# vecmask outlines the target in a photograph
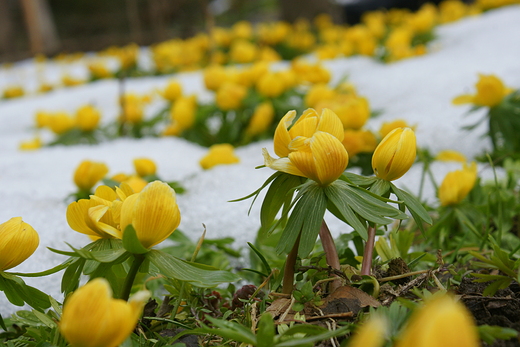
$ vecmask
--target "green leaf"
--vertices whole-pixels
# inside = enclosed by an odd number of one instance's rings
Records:
[[[334,189],[326,189],[325,192],[327,196],[329,203],[327,209],[338,218],[349,225],[366,241],[368,237],[367,230],[367,226],[365,221],[361,221],[342,197],[339,191]]]
[[[266,259],[263,255],[258,248],[255,247],[252,243],[248,242],[248,245],[252,250],[260,259],[264,267],[267,274],[269,274],[273,271],[272,270],[269,264]]]
[[[352,184],[360,186],[365,187],[371,186],[378,178],[374,176],[363,176],[359,175],[349,172],[344,172],[340,179],[343,179]]]
[[[273,222],[284,203],[291,200],[293,193],[293,189],[301,184],[301,178],[293,175],[285,174],[277,176],[272,182],[264,198],[260,213],[260,219],[262,227],[267,228],[272,225]]]
[[[256,340],[257,338],[257,347],[271,347],[274,345],[275,327],[273,318],[271,314],[267,312],[262,315],[259,320],[258,325],[258,330]]]
[[[50,307],[50,303],[48,295],[33,287],[26,285],[22,279],[16,276],[4,272],[0,272],[0,290],[3,290],[6,296],[10,302],[17,306],[21,306],[25,303],[38,310],[41,310]]]
[[[409,193],[396,187],[395,185],[391,184],[391,188],[393,193],[397,196],[399,200],[402,200],[404,204],[408,208],[417,224],[422,227],[421,220],[431,225],[432,221],[431,217],[417,198]]]
[[[61,290],[64,295],[74,291],[79,285],[79,279],[82,273],[86,260],[82,258],[78,258],[72,263],[68,266],[62,278],[61,286]]]
[[[123,245],[124,249],[133,254],[144,254],[150,251],[142,245],[137,236],[134,228],[130,223],[125,229],[123,233],[123,239],[122,237]]]
[[[239,280],[239,277],[227,271],[220,270],[211,266],[185,261],[163,252],[156,250],[151,250],[147,255],[147,257],[153,265],[157,268],[158,272],[170,278],[188,282],[195,286],[206,288],[214,287],[222,283],[227,283]]]
[[[303,338],[293,339],[279,343],[278,343],[273,347],[300,347],[306,345],[311,345],[311,346],[317,342],[326,340],[337,336],[341,336],[346,334],[350,330],[350,326],[346,326],[338,329],[329,331],[325,331],[316,335],[304,337]],[[314,334],[319,329],[315,329],[316,326],[308,324],[305,325],[308,335],[310,333]],[[297,329],[293,330],[292,329],[298,327],[296,326],[290,329],[283,335],[285,336],[289,332],[293,333]],[[298,328],[303,330],[305,328]]]

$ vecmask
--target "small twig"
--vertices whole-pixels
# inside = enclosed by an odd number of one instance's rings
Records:
[[[432,270],[420,270],[418,271],[410,272],[398,275],[386,277],[378,280],[380,283],[383,282],[391,281],[408,277],[421,274],[427,273],[431,271]]]
[[[316,316],[306,317],[306,321],[311,321],[325,319],[333,318],[331,319],[344,318],[353,317],[355,313],[351,312],[344,312],[342,313],[337,313],[329,314],[321,316]]]

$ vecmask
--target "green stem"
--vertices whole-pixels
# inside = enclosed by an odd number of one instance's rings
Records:
[[[329,229],[324,219],[322,223],[319,234],[325,254],[327,263],[332,269],[340,270],[340,263],[339,258],[335,244]],[[341,286],[341,280],[337,276],[333,276],[337,278],[330,283],[329,289],[331,293]]]
[[[372,263],[373,252],[375,240],[375,236],[376,230],[375,226],[369,226],[368,229],[368,236],[364,251],[361,271],[361,275],[366,275],[370,276]]]
[[[127,301],[130,295],[131,289],[134,282],[136,276],[140,267],[146,258],[145,254],[133,254],[134,258],[132,264],[124,282],[123,287],[120,298]]]
[[[283,283],[282,288],[282,293],[286,294],[290,294],[293,292],[294,284],[294,280],[295,266],[297,258],[300,241],[301,232],[297,238],[293,247],[287,257],[284,269]]]

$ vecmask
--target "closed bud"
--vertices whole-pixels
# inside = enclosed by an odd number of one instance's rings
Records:
[[[211,168],[217,165],[228,164],[232,164],[240,162],[240,159],[235,155],[234,151],[234,147],[230,144],[215,144],[210,147],[208,152],[199,162],[202,168],[206,170]]]
[[[24,222],[21,217],[14,217],[0,225],[0,271],[4,271],[12,268],[20,264],[33,254],[39,244],[39,237],[36,231],[28,224]]]
[[[100,112],[94,107],[90,105],[86,105],[78,109],[76,113],[76,124],[78,128],[84,131],[91,131],[95,129],[98,125],[101,118]]]
[[[118,346],[124,342],[133,331],[142,312],[144,306],[150,295],[149,291],[139,291],[127,302],[123,300],[113,298],[111,289],[107,281],[103,278],[96,278],[74,292],[65,302],[59,326],[61,333],[72,347],[99,347]]]
[[[414,162],[416,157],[416,138],[412,129],[408,128],[397,128],[390,132],[380,143],[376,148],[373,154],[372,161],[372,165],[375,175],[380,178],[389,181],[395,180],[403,176],[410,168]]]
[[[120,227],[123,232],[128,225],[132,225],[136,232],[137,237],[141,243],[145,248],[149,248],[165,240],[180,224],[181,216],[176,200],[176,193],[168,184],[159,181],[155,181],[150,183],[139,193],[128,196],[123,202],[121,208]]]
[[[97,182],[104,178],[108,171],[108,167],[104,163],[94,162],[87,160],[85,160],[78,166],[74,174],[74,181],[77,187],[82,191],[87,192],[91,190]]]
[[[134,167],[135,169],[137,174],[141,177],[149,176],[157,174],[156,173],[156,165],[154,161],[148,158],[137,158],[133,160]]]

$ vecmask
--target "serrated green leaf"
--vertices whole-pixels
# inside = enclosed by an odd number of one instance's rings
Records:
[[[125,229],[123,233],[123,237],[122,240],[124,249],[133,254],[144,254],[150,251],[142,245],[138,238],[135,229],[130,223]]]
[[[160,273],[168,277],[190,283],[195,286],[206,288],[214,287],[222,283],[227,283],[237,281],[239,277],[227,271],[220,270],[211,266],[185,261],[158,250],[151,250],[147,255],[147,257]]]

